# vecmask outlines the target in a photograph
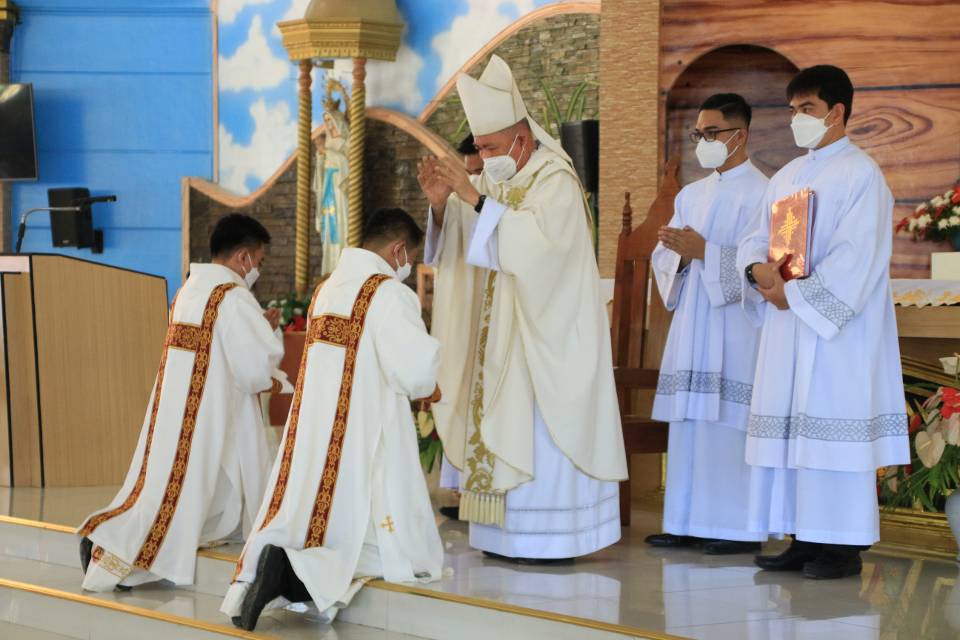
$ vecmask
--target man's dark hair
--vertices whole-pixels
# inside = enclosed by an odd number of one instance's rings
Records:
[[[364,228],[362,243],[364,247],[379,246],[396,240],[401,239],[411,248],[419,246],[423,239],[424,233],[410,215],[404,210],[400,208],[382,208],[375,211],[368,219]]]
[[[243,247],[254,249],[271,242],[271,237],[268,231],[260,222],[249,216],[237,213],[231,213],[218,220],[210,237],[210,246],[211,256],[215,258],[226,258],[238,249]]]
[[[476,146],[475,140],[473,134],[471,133],[461,140],[457,148],[458,153],[463,156],[475,155],[479,153],[479,151]]]
[[[854,89],[849,76],[840,68],[830,65],[818,65],[801,70],[796,74],[789,84],[786,91],[787,99],[792,100],[795,96],[815,95],[822,100],[831,108],[838,103],[844,105],[844,125],[848,121],[851,114]]]
[[[716,110],[721,112],[726,120],[730,122],[742,122],[745,127],[749,128],[752,116],[752,110],[750,106],[741,95],[734,93],[721,93],[710,96],[701,105],[699,111],[710,110]]]

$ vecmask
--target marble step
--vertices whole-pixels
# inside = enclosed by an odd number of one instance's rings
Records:
[[[349,607],[340,613],[338,622],[364,626],[397,634],[405,634],[430,640],[489,640],[491,629],[497,629],[497,640],[527,640],[531,638],[549,638],[559,640],[616,640],[626,638],[663,639],[669,636],[521,606],[512,603],[462,595],[435,583],[427,588],[375,581],[360,591]],[[72,588],[80,589],[78,540],[69,527],[0,516],[0,554],[72,569],[78,573]],[[240,549],[239,544],[199,551],[194,586],[170,590],[196,594],[216,601],[215,611],[229,584]],[[289,612],[268,614],[270,618],[303,617]],[[225,618],[218,612],[212,619],[225,623]],[[137,587],[130,594],[135,594],[148,587]]]
[[[269,638],[349,640],[422,640],[415,637],[338,621],[332,625],[324,625],[310,616],[283,611],[263,617],[255,634],[235,629],[218,610],[221,599],[215,596],[163,585],[148,585],[131,591],[94,594],[83,592],[79,587],[82,572],[77,568],[0,554],[0,623],[10,628],[0,627],[0,638],[36,638],[94,640],[114,640],[134,638],[138,640],[217,640],[231,638],[265,639]]]

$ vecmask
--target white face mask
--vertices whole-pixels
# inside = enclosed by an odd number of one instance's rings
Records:
[[[248,255],[247,257],[250,264],[250,268],[243,277],[248,289],[252,289],[254,285],[258,279],[260,274],[259,269],[253,265],[252,260]]]
[[[396,276],[401,282],[406,280],[411,274],[412,270],[412,266],[409,262],[406,248],[404,244],[404,264],[400,265],[399,257],[395,256],[397,259],[398,268],[396,270]]]
[[[792,118],[791,127],[796,145],[802,148],[812,149],[818,146],[829,129],[833,127],[835,123],[828,126],[824,123],[827,116],[819,119],[807,114],[798,113]]]
[[[517,161],[512,158],[511,153],[518,139],[517,135],[506,155],[492,157],[484,159],[484,171],[491,180],[498,184],[508,180],[515,176],[518,170]],[[524,150],[521,147],[521,157]]]
[[[732,155],[741,147],[739,143],[732,152],[727,150],[727,143],[719,140],[709,141],[702,139],[698,143],[696,149],[696,156],[701,166],[705,169],[716,169],[722,166],[727,160]]]

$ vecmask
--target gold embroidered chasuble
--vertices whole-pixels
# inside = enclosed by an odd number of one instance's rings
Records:
[[[623,480],[627,473],[612,367],[609,330],[582,189],[569,164],[542,146],[512,179],[497,185],[483,176],[472,179],[480,191],[506,207],[494,230],[498,268],[488,269],[467,263],[480,220],[473,208],[454,195],[448,200],[435,263],[436,275],[432,331],[444,346],[438,380],[445,397],[433,407],[436,421],[449,461],[461,471],[461,517],[482,524],[503,525],[506,492],[533,478],[533,418],[535,405],[540,411],[556,445],[579,470],[598,480]]]

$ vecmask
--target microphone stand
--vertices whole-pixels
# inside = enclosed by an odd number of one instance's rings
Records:
[[[29,216],[33,213],[41,211],[54,212],[78,212],[82,210],[82,207],[76,206],[71,206],[67,207],[47,207],[31,209],[24,213],[21,219],[18,230],[18,237],[16,245],[15,253],[19,254],[26,229],[26,223]]]

